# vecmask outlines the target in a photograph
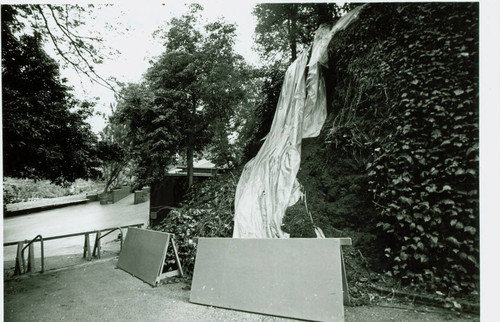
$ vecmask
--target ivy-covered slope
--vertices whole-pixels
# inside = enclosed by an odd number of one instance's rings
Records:
[[[396,4],[368,4],[361,12],[358,19],[345,30],[336,34],[329,47],[329,67],[326,71],[329,115],[320,137],[303,141],[301,170],[297,176],[307,192],[307,204],[316,225],[322,228],[327,237],[352,236],[355,249],[372,267],[410,285],[447,294],[477,294],[479,277],[478,178],[478,3],[400,3]],[[192,193],[181,210],[172,213],[158,229],[176,233],[186,266],[192,267],[195,249],[187,243],[190,238],[198,236],[231,237],[234,193],[240,170],[207,182]],[[315,237],[310,218],[302,202],[287,211],[284,230],[294,237]]]
[[[367,240],[358,241],[370,252],[368,256],[389,273],[414,285],[424,286],[431,290],[450,291],[454,293],[477,291],[479,278],[478,183],[478,4],[454,3],[411,4],[370,4],[361,13],[357,21],[336,36],[329,46],[329,66],[327,83],[329,94],[329,117],[319,139],[304,142],[302,170],[299,175],[309,194],[309,202],[319,226],[329,233],[332,228],[364,233],[376,247],[370,248]]]

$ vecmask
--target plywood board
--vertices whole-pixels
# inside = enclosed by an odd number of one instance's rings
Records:
[[[150,284],[154,286],[159,282],[160,275],[166,255],[170,234],[156,231],[134,228],[129,228],[123,245],[117,265],[120,268]]]
[[[301,319],[321,321],[343,321],[344,317],[341,266],[340,244],[338,239],[244,239],[222,238],[199,238],[190,298],[191,302],[208,305],[253,312]]]

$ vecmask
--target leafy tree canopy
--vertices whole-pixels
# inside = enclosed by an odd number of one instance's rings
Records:
[[[144,83],[139,85],[131,85],[127,88],[128,94],[121,117],[131,123],[130,135],[142,152],[138,156],[145,172],[140,175],[145,180],[161,179],[176,155],[184,155],[187,163],[189,182],[192,182],[194,154],[208,151],[219,164],[231,162],[231,145],[228,138],[231,133],[231,120],[235,110],[245,99],[244,85],[248,75],[248,67],[241,56],[234,52],[235,26],[220,20],[205,24],[201,29],[198,25],[198,14],[203,8],[198,5],[191,5],[191,11],[183,16],[171,20],[169,29],[165,34],[165,51],[147,72]]]
[[[2,6],[2,72],[3,94],[2,100],[3,126],[4,175],[16,177],[44,178],[56,181],[73,181],[78,178],[83,178],[97,175],[96,164],[94,157],[96,138],[85,119],[92,113],[93,104],[88,102],[80,102],[74,98],[70,92],[71,88],[60,78],[58,64],[42,49],[41,34],[16,36],[19,26],[16,21],[17,10],[10,6]]]
[[[104,191],[106,192],[117,183],[120,184],[120,177],[123,173],[126,167],[131,164],[131,159],[132,147],[128,138],[129,128],[129,124],[125,122],[120,122],[119,117],[115,112],[114,104],[110,105],[112,113],[107,119],[108,123],[103,130],[99,133],[100,137],[98,144],[98,153],[97,155],[101,163],[101,166],[105,183]]]
[[[24,34],[37,34],[41,42],[49,44],[61,61],[64,67],[69,66],[81,75],[85,75],[91,81],[115,91],[113,83],[96,73],[94,66],[101,63],[117,52],[107,46],[98,31],[87,27],[85,23],[94,20],[94,11],[101,6],[88,5],[84,6],[76,5],[50,5],[28,4],[26,5],[2,5],[2,12],[6,14],[5,18],[9,21],[9,28],[13,36],[18,38]]]
[[[312,41],[315,32],[320,25],[325,23],[332,25],[340,17],[342,13],[348,11],[349,5],[347,4],[341,7],[333,3],[263,3],[256,6],[253,12],[257,19],[257,25],[255,29],[255,42],[262,58],[268,62],[279,60],[288,60],[292,62],[296,59],[297,53],[309,45]]]
[[[175,158],[177,141],[173,135],[169,132],[170,124],[176,124],[175,116],[172,112],[163,113],[160,108],[153,104],[153,97],[152,93],[144,81],[142,84],[128,84],[122,87],[116,109],[115,116],[118,122],[126,125],[127,131],[125,135],[126,140],[128,140],[131,147],[130,152],[130,157],[135,163],[135,175],[139,181],[137,185],[145,185],[163,178]]]

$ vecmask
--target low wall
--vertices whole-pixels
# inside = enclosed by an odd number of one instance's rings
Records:
[[[131,194],[131,192],[130,187],[127,187],[119,189],[115,189],[111,191],[99,194],[99,199],[101,204],[113,204]]]
[[[130,188],[129,187],[125,187],[121,189],[116,189],[111,191],[111,199],[112,203],[115,203],[120,200],[131,194]]]
[[[145,189],[135,191],[134,194],[134,204],[138,204],[147,201],[149,198],[149,188],[143,188]]]
[[[86,196],[89,201],[98,201],[99,199],[99,195],[97,194],[87,194]]]

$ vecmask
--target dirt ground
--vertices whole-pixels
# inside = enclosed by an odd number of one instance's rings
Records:
[[[289,319],[194,304],[189,302],[190,287],[184,280],[176,278],[170,279],[158,287],[154,288],[120,269],[116,268],[117,258],[116,254],[106,253],[102,259],[88,262],[77,255],[57,258],[48,258],[46,262],[51,262],[52,267],[76,263],[69,267],[48,270],[44,273],[18,277],[4,275],[4,321],[62,321],[66,320],[77,321],[284,321],[293,321]],[[471,322],[480,320],[476,315],[457,315],[457,313],[430,307],[414,306],[395,306],[373,306],[345,307],[345,321],[367,322],[380,321],[464,321]],[[9,269],[8,264],[5,269]]]

